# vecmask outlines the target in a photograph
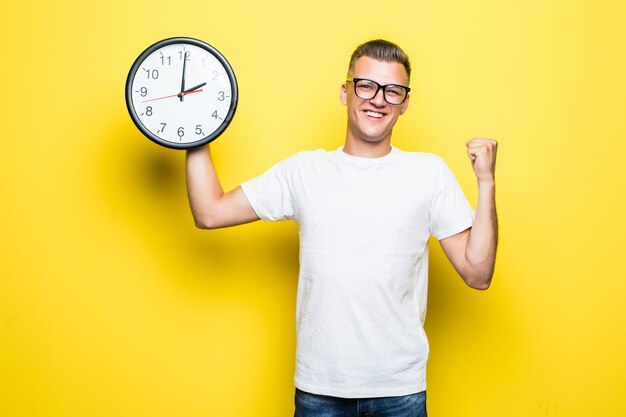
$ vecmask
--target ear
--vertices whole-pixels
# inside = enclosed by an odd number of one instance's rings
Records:
[[[410,94],[407,94],[407,96],[405,100],[402,104],[402,105],[400,113],[401,115],[405,113],[408,107],[410,99]]]
[[[348,94],[346,83],[342,84],[340,91],[340,98],[343,105],[346,106],[347,104],[347,92]]]

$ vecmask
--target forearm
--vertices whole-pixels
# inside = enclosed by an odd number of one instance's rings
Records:
[[[191,209],[195,222],[198,227],[207,227],[210,220],[214,213],[217,206],[217,202],[224,194],[223,190],[216,173],[212,160],[209,145],[201,148],[187,151],[186,158],[186,173],[188,197]]]
[[[498,226],[495,199],[495,163],[497,147],[497,141],[484,138],[474,138],[466,143],[468,156],[471,161],[478,183],[478,199],[474,221],[471,227],[455,235],[440,240],[442,247],[458,273],[470,287],[483,290],[489,288],[494,271],[498,234]]]
[[[487,288],[490,284],[494,269],[498,237],[498,226],[495,199],[495,180],[488,181],[479,181],[478,200],[475,217],[468,239],[465,252],[465,257],[468,268],[470,271],[470,277],[478,287]]]

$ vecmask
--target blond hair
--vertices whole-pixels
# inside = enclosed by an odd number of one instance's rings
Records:
[[[361,57],[366,56],[380,61],[391,62],[397,62],[403,65],[406,71],[408,78],[410,79],[411,68],[408,56],[398,45],[388,41],[379,39],[369,41],[358,46],[354,51],[350,59],[349,70],[353,69],[356,61]]]

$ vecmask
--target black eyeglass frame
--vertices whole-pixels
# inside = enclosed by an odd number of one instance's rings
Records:
[[[370,100],[375,98],[381,88],[383,89],[383,97],[386,102],[391,105],[401,105],[406,99],[411,89],[409,87],[398,84],[392,84],[382,85],[373,80],[365,78],[352,78],[345,81],[348,82],[353,82],[354,86],[354,92],[357,97],[362,100]],[[369,98],[363,98],[358,95],[356,88],[356,86],[359,81],[366,81],[376,84],[377,88],[374,94]],[[400,103],[392,103],[387,100],[386,95],[386,87],[400,87],[404,89],[406,93],[405,93],[404,97]]]

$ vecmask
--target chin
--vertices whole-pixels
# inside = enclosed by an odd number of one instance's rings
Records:
[[[379,129],[383,126],[362,126],[361,130],[358,126],[353,126],[351,130],[353,138],[359,141],[374,145],[382,142],[390,138],[391,132],[384,129]]]
[[[360,136],[361,139],[366,142],[373,144],[377,144],[383,142],[391,136],[390,133],[381,133],[377,132],[370,135],[364,134]]]
[[[367,143],[375,145],[378,144],[382,143],[385,139],[384,138],[380,139],[370,138],[362,138],[363,141]]]

